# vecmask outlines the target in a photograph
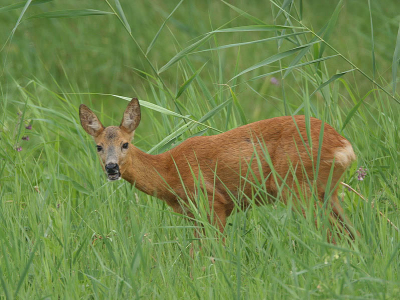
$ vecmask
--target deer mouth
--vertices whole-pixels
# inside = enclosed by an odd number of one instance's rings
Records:
[[[121,178],[121,173],[119,172],[115,172],[117,173],[107,173],[107,179],[110,181],[120,180]]]

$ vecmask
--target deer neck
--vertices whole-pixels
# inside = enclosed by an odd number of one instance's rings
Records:
[[[171,175],[168,171],[168,161],[172,159],[164,153],[157,155],[150,155],[131,145],[125,165],[126,167],[122,174],[122,178],[134,185],[138,189],[150,195],[161,197],[165,194],[169,193],[166,183]]]

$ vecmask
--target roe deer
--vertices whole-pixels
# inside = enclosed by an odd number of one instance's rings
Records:
[[[201,170],[204,183],[204,190],[209,200],[210,210],[214,224],[223,232],[227,218],[235,207],[232,195],[239,197],[239,206],[246,207],[250,203],[243,194],[251,199],[255,194],[253,182],[263,180],[270,200],[280,195],[286,203],[291,190],[294,204],[299,196],[312,197],[310,182],[314,185],[314,195],[318,196],[317,205],[322,206],[329,196],[328,207],[330,222],[335,223],[342,232],[354,238],[351,223],[345,216],[338,199],[338,184],[342,175],[356,157],[350,143],[329,125],[324,123],[322,147],[318,158],[321,121],[315,118],[310,118],[310,134],[313,147],[309,147],[305,116],[284,116],[255,122],[217,135],[192,137],[167,152],[155,156],[143,152],[130,143],[141,118],[139,101],[135,98],[128,104],[119,127],[115,126],[104,127],[95,114],[86,106],[82,104],[79,111],[81,124],[85,131],[95,139],[97,150],[109,180],[118,180],[122,177],[142,191],[165,201],[176,212],[193,216],[187,205],[196,191],[195,175]],[[260,158],[265,157],[265,149],[267,149],[270,164],[266,159],[254,159],[255,152]],[[316,179],[315,166],[318,159],[320,160],[318,175]],[[255,199],[256,204],[261,204],[266,199]],[[245,178],[249,170],[254,178]],[[274,170],[275,176],[271,176],[271,166]]]

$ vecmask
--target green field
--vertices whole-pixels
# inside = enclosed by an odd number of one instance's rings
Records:
[[[111,0],[99,1],[3,0],[0,8],[0,299],[341,299],[400,299],[400,244],[398,228],[400,224],[400,82],[396,85],[400,55],[400,5],[398,0],[307,1],[297,0],[226,0],[145,1]],[[193,233],[194,223],[173,211],[162,201],[140,192],[125,181],[108,182],[97,157],[95,144],[79,124],[78,109],[81,102],[92,108],[106,126],[119,124],[128,99],[133,97],[142,100],[142,121],[136,131],[134,144],[144,151],[154,154],[163,152],[194,135],[212,135],[255,121],[283,115],[304,114],[325,120],[352,143],[358,159],[342,179],[368,201],[340,186],[340,193],[346,213],[362,236],[353,242],[343,238],[335,245],[328,242],[324,230],[315,227],[313,218],[305,218],[280,202],[234,213],[228,220],[224,243],[201,209],[195,216],[206,230],[200,249]],[[366,169],[365,180],[359,180],[360,167]],[[196,250],[190,255],[192,244]]]

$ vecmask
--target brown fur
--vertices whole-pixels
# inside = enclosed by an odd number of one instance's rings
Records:
[[[339,134],[328,124],[324,124],[324,129],[318,177],[315,176],[321,121],[315,118],[310,118],[312,147],[309,147],[304,116],[285,116],[255,122],[214,136],[203,136],[190,138],[174,148],[164,153],[156,155],[149,155],[130,144],[126,152],[117,153],[121,176],[140,190],[165,201],[175,212],[191,214],[185,205],[196,192],[195,179],[192,174],[198,175],[200,169],[204,180],[204,189],[209,199],[210,210],[214,213],[213,220],[222,233],[226,224],[226,219],[235,207],[231,195],[237,198],[241,207],[245,207],[250,204],[244,195],[251,199],[255,192],[252,183],[259,182],[264,178],[266,190],[270,196],[268,200],[273,200],[278,196],[280,187],[283,186],[281,195],[285,203],[292,193],[295,202],[303,196],[311,197],[310,182],[315,185],[315,190],[322,206],[326,191],[327,182],[334,162],[332,176],[329,203],[332,209],[331,219],[340,221],[339,228],[344,227],[343,232],[353,237],[352,226],[345,216],[337,196],[337,185],[342,175],[356,157],[349,142]],[[93,136],[97,144],[101,144],[106,148],[113,144],[119,149],[122,144],[130,141],[140,120],[140,111],[137,99],[133,99],[127,109],[120,127],[104,127],[100,124],[86,129],[88,120],[98,121],[97,117],[85,106],[81,106],[81,122],[86,131]],[[139,120],[131,120],[132,126],[125,122],[125,116],[129,114],[130,109]],[[267,162],[266,155],[269,155],[277,176],[271,175],[271,167]],[[255,203],[259,204],[266,201],[258,196]],[[93,132],[93,127],[100,128],[98,132]],[[104,164],[106,155],[100,155]]]

